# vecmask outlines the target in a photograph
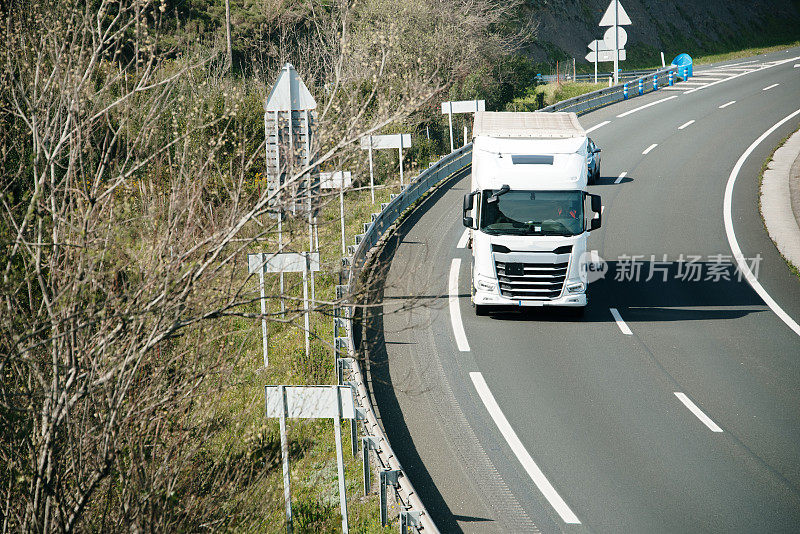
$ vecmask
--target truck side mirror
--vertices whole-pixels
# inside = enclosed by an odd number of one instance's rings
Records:
[[[601,197],[598,195],[590,194],[591,202],[591,207],[592,211],[599,214],[602,210],[602,206]]]
[[[601,227],[602,215],[602,203],[600,195],[589,194],[590,199],[591,203],[591,210],[597,214],[597,218],[593,218],[590,220],[589,231],[597,229]]]
[[[470,228],[474,228],[474,224],[475,222],[473,217],[467,215],[473,208],[473,200],[478,193],[477,191],[464,195],[463,202],[463,212],[462,221],[464,226]]]

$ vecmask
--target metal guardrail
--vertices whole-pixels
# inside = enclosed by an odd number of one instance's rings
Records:
[[[628,82],[568,99],[538,110],[542,112],[551,112],[556,111],[573,112],[581,114],[612,103],[634,97],[639,95],[639,82],[641,81],[643,90],[641,94],[647,94],[669,84],[669,76],[671,72],[674,84],[683,79],[678,76],[680,67],[671,66],[656,71]]]
[[[428,534],[439,532],[399,462],[374,412],[366,385],[366,381],[356,354],[353,333],[353,306],[343,307],[346,328],[347,350],[349,358],[339,359],[350,372],[356,400],[364,415],[362,428],[371,444],[369,450],[373,450],[381,470],[387,474],[392,474],[393,485],[402,508],[400,515],[401,532],[405,534],[408,528]],[[383,204],[381,212],[373,214],[371,222],[364,223],[364,233],[355,237],[355,245],[348,247],[351,256],[343,259],[344,272],[348,283],[346,287],[352,296],[370,252],[377,246],[383,236],[392,229],[403,214],[435,186],[447,178],[471,165],[472,147],[471,143],[447,155],[414,178],[399,194],[393,195],[389,203]],[[627,83],[572,98],[539,110],[544,112],[561,111],[573,111],[580,114],[626,98],[638,95],[638,82],[642,80],[643,94],[654,91],[654,81],[660,77],[666,83],[671,71],[677,82],[678,67],[671,67],[652,72]],[[624,95],[626,87],[631,95]],[[381,476],[381,480],[390,478]]]
[[[352,307],[345,307],[345,317],[348,358],[340,360],[351,372],[351,381],[355,387],[355,398],[364,415],[362,428],[372,443],[370,449],[374,451],[381,470],[396,475],[395,491],[402,508],[400,512],[401,533],[405,534],[408,528],[428,534],[439,532],[394,453],[378,421],[372,406],[364,377],[355,350],[352,325]],[[470,143],[446,156],[418,175],[378,213],[373,214],[371,222],[365,224],[365,233],[355,237],[356,245],[349,248],[353,255],[342,260],[347,272],[348,287],[352,296],[368,254],[409,208],[426,194],[438,183],[471,165],[472,144]]]
[[[619,79],[634,79],[651,74],[659,69],[642,69],[644,70],[619,71]],[[534,78],[538,82],[550,83],[559,80],[568,81],[572,81],[573,77],[568,74],[564,75],[546,75],[539,74]],[[596,75],[592,73],[582,73],[574,75],[574,81],[594,81]],[[613,76],[613,72],[599,72],[596,76],[599,81],[604,81]]]

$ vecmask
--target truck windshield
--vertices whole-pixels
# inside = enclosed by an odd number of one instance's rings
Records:
[[[494,235],[510,234],[515,235],[577,235],[584,231],[583,196],[582,191],[544,191],[512,190],[498,196],[494,202],[489,202],[489,197],[500,190],[483,190],[481,197],[480,229],[486,233]]]

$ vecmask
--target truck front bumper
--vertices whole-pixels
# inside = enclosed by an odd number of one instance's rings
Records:
[[[484,306],[505,306],[528,307],[543,307],[547,306],[566,307],[583,307],[587,305],[587,300],[586,293],[568,294],[552,300],[518,299],[515,300],[504,297],[495,292],[476,290],[472,298],[473,304]]]

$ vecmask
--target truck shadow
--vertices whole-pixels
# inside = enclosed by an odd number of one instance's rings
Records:
[[[634,177],[626,176],[616,184],[616,180],[618,180],[618,176],[600,176],[595,183],[591,184],[590,187],[595,186],[599,186],[618,185],[628,183],[634,181]]]
[[[697,321],[735,319],[754,313],[761,313],[769,311],[761,299],[731,264],[720,276],[721,263],[709,262],[694,262],[687,277],[687,264],[642,261],[636,263],[637,267],[631,272],[631,261],[607,261],[608,268],[606,276],[589,284],[589,303],[584,317],[572,317],[568,310],[555,310],[551,308],[509,308],[489,316],[495,319],[516,321],[589,322],[614,322],[608,308],[626,308],[625,322]]]

